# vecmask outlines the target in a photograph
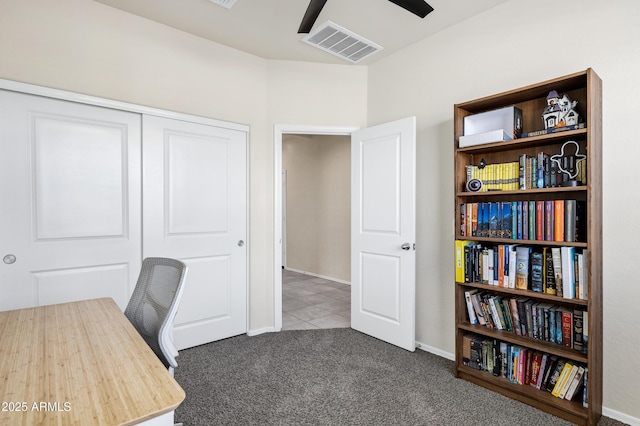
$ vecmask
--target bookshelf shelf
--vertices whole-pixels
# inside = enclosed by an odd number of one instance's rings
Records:
[[[523,138],[510,141],[498,142],[456,149],[457,153],[479,154],[517,148],[521,149],[533,146],[556,145],[559,140],[582,139],[588,134],[588,128],[569,131]]]
[[[500,287],[479,283],[458,283],[458,285],[470,288],[474,288],[487,291],[509,295],[527,297],[532,297],[538,300],[544,300],[558,304],[566,304],[578,306],[588,306],[588,300],[576,299],[569,299],[544,293],[536,293],[529,290],[523,290],[511,288]]]
[[[588,422],[588,410],[579,403],[574,401],[561,400],[548,393],[540,391],[529,386],[514,384],[503,378],[493,376],[489,373],[480,371],[464,366],[459,369],[459,377],[507,396],[571,421],[577,424],[583,424]]]
[[[463,198],[488,197],[499,197],[507,195],[523,196],[523,195],[556,193],[582,193],[582,192],[586,193],[588,187],[584,186],[577,186],[573,187],[559,187],[535,189],[517,190],[496,191],[482,192],[457,192],[455,196]]]
[[[602,82],[592,68],[573,74],[475,100],[454,105],[454,176],[456,263],[455,297],[456,369],[457,376],[580,425],[597,425],[602,413],[602,96]],[[543,128],[542,113],[547,105],[547,97],[552,90],[560,96],[567,95],[576,102],[582,128],[460,148],[459,139],[464,133],[464,117],[500,108],[515,106],[522,111],[522,134],[537,133]],[[552,268],[549,253],[558,249],[575,252],[575,256],[566,256],[576,277],[581,276],[584,291],[572,298],[531,290],[532,270],[528,269],[529,288],[525,290],[504,284],[499,286],[486,279],[488,258],[499,258],[493,251],[505,253],[509,246],[529,247],[532,253],[544,253],[542,269],[536,262],[536,272],[543,271],[543,286],[561,279]],[[469,316],[469,295],[474,295],[474,303],[494,304],[500,312],[484,311],[485,316],[511,315],[508,303],[528,303],[532,311],[534,306],[546,315],[563,311],[557,318],[571,318],[570,343],[563,344],[518,334],[511,328],[489,327]],[[528,384],[517,384],[540,365],[532,360],[536,358],[557,359],[587,370],[586,393],[579,389],[570,402]],[[560,175],[547,181],[544,168],[532,162],[523,167],[522,158],[539,158],[546,165],[550,157],[561,153],[563,144],[573,140],[586,159],[582,165],[581,186],[559,186]],[[564,239],[577,241],[547,241],[545,235],[530,232],[537,227],[552,229],[538,206],[556,202],[566,206],[579,204],[575,219],[560,210],[563,220],[570,228]],[[502,206],[497,221],[503,225],[495,233],[485,219],[475,232],[476,212],[494,205]],[[504,238],[513,234],[520,223],[508,215],[525,210],[525,204],[536,221],[520,239]],[[482,175],[484,192],[468,192],[466,188],[472,167],[474,173],[481,162],[492,167],[491,175]],[[466,250],[467,245],[471,247],[466,258],[462,255],[462,264],[468,261],[473,270],[471,278],[460,279],[460,250]],[[507,256],[500,259],[500,272],[509,275]],[[485,371],[498,357],[499,373]],[[589,336],[584,353],[579,344],[581,339]],[[536,327],[553,327],[540,318]],[[523,176],[530,179],[523,189],[513,189],[522,185]],[[505,373],[505,366],[511,356],[511,373]],[[516,368],[514,363],[519,354],[526,354]],[[585,323],[584,334],[579,327],[581,314]],[[513,165],[516,161],[519,165],[519,179]],[[508,357],[500,352],[506,347],[510,348]],[[549,329],[543,328],[546,337],[552,336]],[[538,170],[538,177],[539,185],[532,170]],[[468,359],[479,354],[485,358]],[[498,348],[491,353],[487,348]],[[573,238],[573,225],[577,232]],[[513,186],[508,183],[520,180]]]
[[[539,340],[533,340],[527,337],[523,337],[507,331],[501,330],[490,329],[484,326],[474,325],[467,323],[462,323],[457,326],[462,330],[504,341],[523,346],[526,346],[533,349],[579,362],[584,363],[588,361],[586,354],[575,350],[565,348],[557,344],[550,343]]]

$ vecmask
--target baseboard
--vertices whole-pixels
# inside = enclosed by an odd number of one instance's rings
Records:
[[[631,426],[640,426],[640,418],[635,418],[620,412],[604,407],[602,407],[602,415],[612,419],[617,420]]]
[[[351,285],[351,282],[335,278],[322,275],[309,272],[295,269],[293,268],[285,267],[282,269],[289,271],[298,273],[311,276],[328,280],[348,285]]]
[[[416,341],[416,348],[417,348],[444,358],[448,359],[452,361],[455,361],[455,355],[451,353],[442,350],[425,344],[420,342]]]
[[[256,336],[261,334],[281,331],[276,329],[275,327],[265,327],[263,328],[252,330],[248,330],[246,334],[250,337]]]
[[[610,409],[606,407],[602,407],[602,415],[612,419],[617,420],[631,426],[640,426],[640,419],[636,418],[614,410]],[[442,350],[416,341],[416,348],[450,360],[455,362],[455,355],[451,353]]]

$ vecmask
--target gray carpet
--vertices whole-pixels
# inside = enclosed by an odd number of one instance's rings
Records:
[[[453,362],[420,350],[412,353],[346,328],[321,330],[287,331],[250,337],[244,335],[181,351],[174,377],[186,391],[186,399],[176,411],[176,420],[188,426],[203,425],[421,425],[521,425],[562,426],[571,424],[523,404],[454,377]],[[610,426],[623,424],[604,417],[600,425]]]

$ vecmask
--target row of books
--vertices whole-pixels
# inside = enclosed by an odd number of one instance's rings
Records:
[[[455,240],[455,269],[457,282],[475,282],[507,288],[512,288],[559,296],[568,299],[588,300],[589,280],[589,250],[567,246],[559,247],[535,247],[523,245],[483,245],[475,241]]]
[[[551,393],[555,397],[569,401],[576,400],[581,401],[584,407],[588,407],[588,369],[578,363],[553,355],[494,339],[490,339],[472,334],[463,336],[463,365],[479,370],[489,372],[495,376],[502,377],[514,383],[525,386],[530,386],[542,391]]]
[[[504,330],[515,334],[560,345],[586,353],[588,345],[588,318],[587,311],[579,308],[571,309],[529,299],[525,297],[504,297],[473,289],[464,292],[468,316],[470,323],[482,325],[492,329]]]
[[[467,182],[473,179],[477,179],[481,181],[482,185],[479,192],[519,190],[519,162],[509,162],[503,163],[489,164],[481,168],[479,166],[471,165],[466,165],[466,178]]]
[[[478,179],[483,183],[479,192],[535,189],[557,187],[562,186],[563,182],[569,180],[569,175],[561,172],[559,166],[562,165],[562,170],[576,170],[577,175],[575,179],[582,184],[586,184],[586,175],[583,161],[575,163],[576,157],[571,155],[559,157],[556,161],[551,159],[550,155],[544,152],[540,152],[533,156],[521,154],[518,162],[510,162],[490,164],[482,166],[466,165],[466,180]]]
[[[514,201],[461,203],[460,208],[460,231],[462,237],[482,237],[567,242],[582,242],[586,235],[586,211],[584,202],[573,199],[560,200]]]

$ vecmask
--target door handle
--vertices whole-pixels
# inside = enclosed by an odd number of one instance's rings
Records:
[[[243,247],[244,243],[244,241],[243,240],[239,240],[237,244],[239,247]]]
[[[403,245],[402,243],[401,249],[406,251],[410,250],[411,246],[410,243],[406,242]]]
[[[8,254],[4,256],[3,261],[6,264],[13,264],[17,259],[15,255],[11,254]]]

